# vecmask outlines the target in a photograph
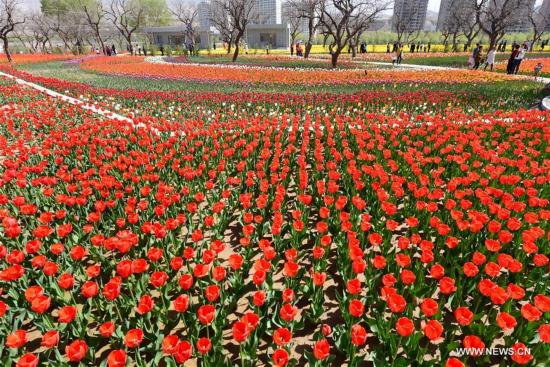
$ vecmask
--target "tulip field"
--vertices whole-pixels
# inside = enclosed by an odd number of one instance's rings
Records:
[[[550,113],[533,109],[541,85],[499,73],[415,70],[291,68],[181,63],[150,63],[142,57],[93,58],[75,61],[34,55],[14,66],[0,65],[1,71],[128,117],[129,121],[104,117],[0,76],[0,366],[243,366],[431,366],[550,366]],[[72,75],[62,79],[63,68],[70,68]],[[45,65],[57,71],[46,76]]]

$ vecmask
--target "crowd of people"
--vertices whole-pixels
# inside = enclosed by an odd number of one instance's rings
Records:
[[[470,67],[475,70],[478,70],[482,65],[484,70],[488,68],[493,71],[497,52],[504,52],[506,49],[506,40],[490,48],[488,52],[485,55],[483,45],[478,43],[472,52],[469,62]],[[529,48],[529,44],[527,43],[519,44],[514,42],[512,45],[512,51],[508,59],[506,70],[508,74],[517,74],[520,70],[521,64],[524,59]],[[534,71],[537,75],[537,67],[539,68],[538,73],[540,73],[540,69],[542,69],[542,65],[537,65]]]
[[[427,53],[431,52],[431,46],[432,48],[431,42],[426,43],[428,44],[420,43],[412,43],[408,44],[409,52],[412,53],[418,53],[420,52]],[[391,48],[390,42],[386,44],[386,53],[391,53],[395,52],[397,48],[399,48],[404,49],[404,45],[402,43],[396,42],[395,42]]]

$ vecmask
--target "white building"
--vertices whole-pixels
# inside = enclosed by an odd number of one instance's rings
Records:
[[[255,18],[247,27],[244,39],[249,48],[288,48],[290,45],[290,32],[288,23],[282,21],[282,0],[256,0],[253,12]],[[213,9],[212,3],[208,0],[204,0],[197,4],[197,13],[198,33],[200,37],[200,47],[204,49],[206,48],[213,47],[213,36],[218,32],[211,21],[211,14],[216,11],[220,11],[220,9]],[[175,25],[166,27],[156,27],[146,28],[145,32],[152,36],[154,43],[158,45],[171,45],[173,46],[182,45],[183,33],[182,26]]]
[[[255,24],[271,24],[269,25],[278,24],[282,24],[282,0],[256,0],[254,14],[256,15]]]

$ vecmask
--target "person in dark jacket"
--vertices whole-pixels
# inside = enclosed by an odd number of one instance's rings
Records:
[[[513,51],[512,52],[508,60],[507,67],[507,74],[513,74],[515,66],[515,62],[516,58],[518,55],[520,50],[518,49],[520,48],[519,45],[514,45]]]

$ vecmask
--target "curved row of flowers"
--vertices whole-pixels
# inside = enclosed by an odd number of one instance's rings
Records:
[[[185,63],[181,64],[149,63],[142,57],[126,57],[122,56],[117,58],[99,57],[85,61],[80,64],[81,69],[112,75],[210,82],[215,81],[222,81],[248,83],[303,84],[309,85],[324,84],[343,84],[388,83],[394,82],[411,83],[422,82],[427,84],[440,82],[453,83],[489,82],[514,79],[511,76],[480,71],[458,70],[433,70],[427,76],[425,71],[395,70],[371,70],[367,71],[356,69],[330,70],[316,69],[295,69],[291,68],[230,65],[217,65]],[[452,78],[448,74],[452,72]]]

